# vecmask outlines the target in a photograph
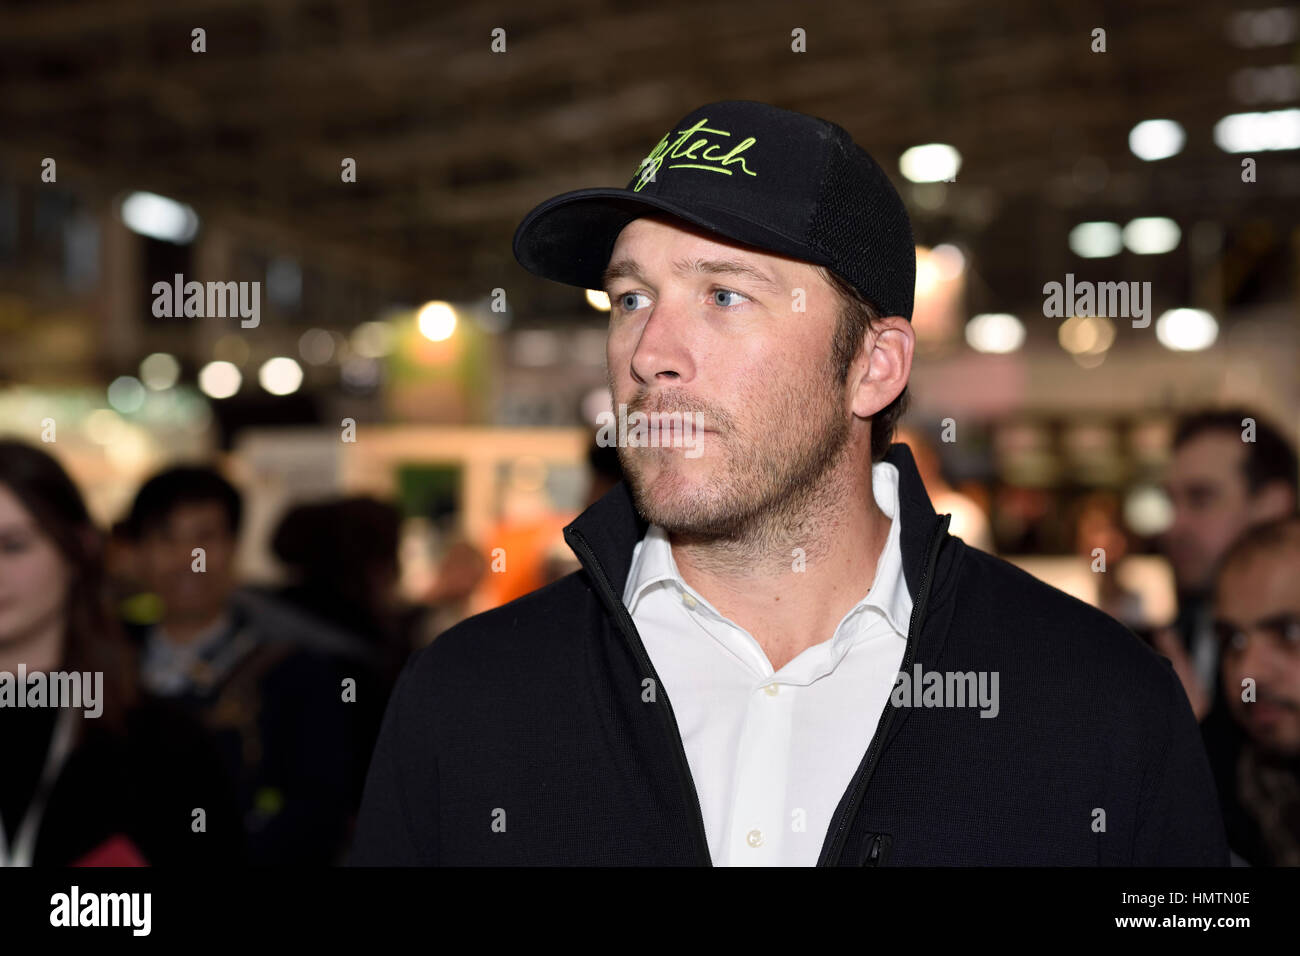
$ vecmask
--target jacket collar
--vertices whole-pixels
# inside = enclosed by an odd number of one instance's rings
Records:
[[[572,538],[575,533],[588,544],[596,561],[608,579],[616,595],[622,595],[630,571],[634,547],[648,529],[648,523],[637,513],[627,482],[621,481],[564,528],[565,538],[572,548]],[[915,601],[927,560],[927,546],[939,518],[924,487],[911,452],[905,444],[895,442],[883,460],[895,465],[899,473],[900,544],[904,576],[910,593]]]

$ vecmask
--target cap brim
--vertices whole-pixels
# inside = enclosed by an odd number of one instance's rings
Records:
[[[526,270],[542,277],[581,288],[602,289],[604,273],[620,231],[634,219],[657,213],[668,213],[721,238],[762,250],[824,265],[830,264],[808,258],[808,248],[795,239],[721,209],[693,201],[689,207],[653,196],[642,196],[628,189],[608,187],[583,189],[562,194],[543,202],[526,215],[514,234],[513,255]]]

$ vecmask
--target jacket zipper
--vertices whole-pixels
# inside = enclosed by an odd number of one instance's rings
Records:
[[[653,679],[665,709],[679,773],[679,780],[682,784],[702,865],[712,867],[712,863],[698,795],[689,766],[679,728],[668,696],[662,682],[652,664],[626,607],[618,597],[590,547],[579,532],[572,531],[570,544],[576,548],[609,606],[613,609],[618,627],[634,654],[643,671]]]
[[[614,611],[616,623],[644,672],[651,676],[664,703],[676,760],[699,852],[704,866],[712,866],[699,800],[674,713],[666,691],[650,660],[629,613],[618,597],[589,545],[579,532],[572,530],[570,544],[575,547],[607,603]],[[887,704],[866,756],[851,784],[852,796],[838,822],[837,832],[826,860],[818,866],[836,866],[842,853],[849,823],[855,817],[879,756],[879,751],[891,722],[895,708]],[[937,558],[952,516],[942,515],[929,543],[926,570],[921,582],[909,625],[906,648],[901,670],[905,672],[911,665]],[[872,866],[879,860],[881,838],[878,834],[872,847]]]
[[[883,835],[877,834],[873,838],[869,855],[867,861],[863,864],[866,866],[876,866],[880,865],[881,859],[881,848],[883,840]]]
[[[825,859],[819,866],[837,866],[842,854],[850,825],[855,818],[876,765],[896,708],[887,701],[882,716],[863,762],[856,773],[850,785],[850,799],[839,819],[834,839]],[[912,663],[927,604],[929,591],[937,562],[938,553],[945,538],[951,515],[942,515],[928,545],[926,569],[920,585],[909,624],[906,647],[900,671],[907,672]],[[878,842],[883,838],[878,834],[871,850],[873,861],[879,856]]]

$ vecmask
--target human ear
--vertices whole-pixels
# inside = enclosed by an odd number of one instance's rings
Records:
[[[871,417],[889,405],[903,391],[909,380],[915,345],[915,334],[910,322],[899,316],[890,316],[874,320],[868,333],[863,353],[853,367],[856,382],[852,399],[852,409],[855,415],[864,418]]]

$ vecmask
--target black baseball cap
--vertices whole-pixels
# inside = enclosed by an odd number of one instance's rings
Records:
[[[670,129],[642,161],[626,187],[598,187],[566,192],[543,202],[526,215],[514,234],[513,251],[520,264],[536,275],[581,288],[598,289],[619,233],[631,220],[664,212],[732,241],[826,267],[855,288],[884,314],[912,318],[916,260],[911,223],[899,194],[878,164],[840,126],[827,120],[754,101],[731,100],[708,104],[692,111]]]

